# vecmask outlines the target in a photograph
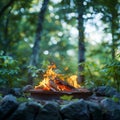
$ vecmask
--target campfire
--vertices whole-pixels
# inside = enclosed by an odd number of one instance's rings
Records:
[[[77,80],[77,76],[75,75],[73,75],[69,77],[65,77],[61,74],[59,74],[55,72],[56,66],[57,65],[53,64],[49,66],[48,67],[48,68],[44,74],[43,76],[43,80],[39,82],[40,83],[36,86],[35,86],[34,90],[30,90],[31,96],[38,99],[60,99],[61,96],[66,95],[70,96],[71,94],[73,97],[74,98],[80,98],[80,97],[84,98],[92,94],[91,93],[91,92],[86,89],[80,88],[82,87],[78,84]]]
[[[75,89],[80,87],[80,86],[77,82],[77,76],[74,75],[69,77],[68,79],[67,77],[65,81],[64,78],[62,75],[55,72],[54,69],[56,69],[56,65],[54,64],[49,66],[48,67],[48,68],[45,73],[44,76],[43,82],[42,80],[39,84],[40,85],[35,86],[36,91],[37,89],[41,90],[50,91],[72,91],[70,90],[74,91],[79,89]]]

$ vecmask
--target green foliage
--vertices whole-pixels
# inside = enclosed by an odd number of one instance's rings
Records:
[[[18,77],[18,75],[20,71],[19,67],[18,66],[18,62],[12,58],[13,57],[3,55],[4,52],[2,50],[0,53],[0,85],[3,86],[13,87],[14,86],[18,86],[19,82],[21,81]]]
[[[29,101],[28,98],[22,97],[17,98],[17,101],[20,102],[28,102]]]
[[[114,97],[114,95],[111,99],[115,102],[118,103],[119,102],[119,98],[118,97]]]
[[[43,68],[39,69],[37,67],[33,66],[28,66],[29,71],[32,76],[34,80],[34,85],[38,84],[42,79],[43,81],[43,76],[45,69],[41,69]]]
[[[33,101],[33,98],[30,97],[30,93],[26,93],[28,92],[24,93],[23,93],[21,97],[17,97],[17,101],[22,103],[23,102]]]
[[[90,88],[101,85],[104,85],[103,79],[99,73],[101,69],[99,68],[100,66],[96,63],[94,61],[92,62],[87,62],[83,63],[85,67],[85,70],[83,74],[87,77],[86,78],[84,85],[88,88]]]
[[[69,101],[73,99],[73,96],[71,95],[64,95],[60,97],[61,100],[65,100]]]
[[[111,84],[119,90],[120,90],[120,61],[116,60],[113,61],[105,65],[104,69],[103,67],[103,71],[105,75],[105,77],[106,75],[108,79],[111,79]]]
[[[95,61],[91,62],[87,62],[83,63],[85,64],[85,72],[83,73],[86,77],[85,86],[89,87],[93,87],[97,86],[106,85],[111,86],[117,88],[117,90],[120,90],[120,81],[119,83],[120,75],[120,61],[116,60],[115,60],[113,61],[112,61],[108,63],[102,64],[101,66],[97,63],[93,62]]]
[[[61,100],[68,101],[78,101],[80,99],[75,98],[77,99],[73,98],[73,95],[64,95],[60,97]]]
[[[20,97],[17,97],[17,101],[20,102],[24,102],[33,101],[32,97],[31,99],[30,97],[30,93],[22,93],[24,94]]]
[[[2,99],[2,94],[0,94],[0,102]]]

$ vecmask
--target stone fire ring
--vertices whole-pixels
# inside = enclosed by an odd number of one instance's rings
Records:
[[[80,88],[80,89],[77,90],[79,91],[73,91],[73,90],[69,92],[65,91],[47,91],[39,89],[32,89],[29,91],[31,95],[32,98],[39,100],[59,100],[62,98],[60,97],[65,95],[70,96],[74,96],[72,98],[74,99],[81,98],[85,99],[92,95],[92,91],[91,93],[89,90],[84,88]]]

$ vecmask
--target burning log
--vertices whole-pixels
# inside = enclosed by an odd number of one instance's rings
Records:
[[[55,91],[66,91],[77,90],[77,89],[70,85],[66,82],[58,78],[53,79],[55,80],[49,80],[49,84],[44,84],[44,86],[38,86],[34,88],[36,89],[46,90]]]
[[[50,82],[50,88],[53,88],[56,92],[58,90],[57,87],[57,86],[54,82],[53,80],[48,81]]]
[[[68,91],[75,90],[75,88],[67,83],[67,82],[64,81],[59,79],[60,78],[55,78],[55,79],[50,81],[50,86],[54,88],[58,91]]]
[[[55,80],[56,85],[57,83],[58,89],[59,89],[63,91],[64,90],[70,91],[71,90],[75,90],[75,88],[74,87],[70,85],[66,82],[57,78]]]

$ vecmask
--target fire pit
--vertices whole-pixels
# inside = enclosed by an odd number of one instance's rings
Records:
[[[81,88],[79,84],[77,82],[77,77],[74,75],[70,77],[66,80],[63,80],[63,76],[60,75],[53,71],[56,67],[55,65],[50,65],[52,66],[48,66],[48,70],[46,71],[44,75],[44,79],[38,84],[40,85],[35,86],[35,88],[29,91],[31,95],[31,97],[36,98],[34,99],[45,100],[60,100],[62,96],[71,96],[73,99],[78,98],[87,98],[91,95],[93,94],[88,90],[84,88]]]
[[[60,100],[62,96],[67,95],[65,96],[70,96],[74,99],[79,98],[84,98],[85,99],[92,95],[92,94],[93,93],[88,90],[83,88],[81,88],[77,91],[73,91],[69,92],[65,91],[49,91],[37,90],[33,90],[35,89],[28,91],[31,93],[31,97],[35,99],[42,100]]]

